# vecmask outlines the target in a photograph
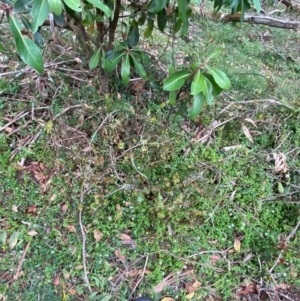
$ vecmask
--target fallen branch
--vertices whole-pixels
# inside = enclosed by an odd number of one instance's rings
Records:
[[[265,15],[261,15],[245,14],[243,20],[243,22],[253,24],[257,24],[266,25],[272,27],[297,30],[299,28],[300,22],[287,20],[278,19],[270,17]],[[222,14],[220,18],[222,20],[225,22],[241,22],[241,14]]]

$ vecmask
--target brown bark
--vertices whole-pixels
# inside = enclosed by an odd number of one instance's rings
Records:
[[[116,0],[116,2],[115,7],[113,20],[110,22],[109,33],[109,39],[108,46],[108,50],[110,50],[113,48],[113,44],[115,39],[115,33],[118,23],[120,14],[121,0]]]
[[[243,20],[243,22],[252,24],[256,24],[267,25],[267,26],[280,28],[297,30],[299,28],[300,22],[287,20],[278,19],[274,18],[264,15],[259,15],[245,14]],[[221,15],[220,19],[226,22],[241,22],[241,14],[225,14]]]

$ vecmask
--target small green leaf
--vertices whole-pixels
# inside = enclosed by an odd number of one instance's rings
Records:
[[[105,15],[109,18],[113,16],[113,12],[112,11],[109,7],[100,0],[85,0],[88,2],[92,4],[97,8],[104,12]]]
[[[28,65],[40,73],[42,73],[44,68],[44,64],[42,55],[39,48],[37,46],[33,41],[27,38],[23,37],[23,36],[20,30],[20,25],[17,19],[12,15],[9,16],[9,21],[10,29],[13,35],[16,42],[16,46],[19,54],[24,63]]]
[[[123,83],[126,85],[129,83],[130,67],[130,59],[129,61],[130,55],[128,54],[126,54],[123,60],[121,67],[121,75]]]
[[[176,92],[175,91],[171,91],[169,94],[169,101],[172,106],[174,106],[176,102]]]
[[[200,73],[200,69],[195,75],[192,82],[191,87],[191,93],[192,95],[196,95],[203,91],[205,87],[205,78],[201,72]]]
[[[284,193],[284,188],[281,182],[278,181],[277,184],[278,192],[280,193]]]
[[[211,75],[212,75],[215,81],[218,85],[221,88],[227,90],[230,88],[231,84],[230,80],[229,79],[226,74],[222,71],[216,68],[207,66],[206,67]]]
[[[212,94],[213,88],[213,87],[210,81],[206,78],[205,79],[204,84],[204,88],[202,93],[203,93],[206,98],[206,101],[208,105],[212,105],[212,102],[214,98]]]
[[[34,0],[33,5],[31,12],[32,18],[32,31],[33,33],[37,32],[39,26],[41,26],[48,17],[48,16],[50,12],[50,8],[47,0]]]
[[[51,133],[53,129],[53,122],[54,121],[50,120],[46,122],[45,126],[46,132],[47,134],[51,134]]]
[[[187,14],[186,16],[187,8],[187,1],[185,0],[178,0],[178,8],[179,16],[183,23],[185,23],[187,19]]]
[[[14,231],[11,235],[9,239],[9,245],[10,249],[13,249],[16,245],[18,241],[20,234],[20,232],[16,231]]]
[[[7,231],[6,230],[2,230],[0,233],[0,240],[4,246],[5,242],[6,244],[7,235]]]
[[[253,0],[253,3],[254,7],[259,15],[260,11],[261,13],[261,4],[260,0]]]
[[[71,9],[77,12],[81,12],[82,8],[81,10],[80,4],[81,6],[81,1],[79,0],[64,0],[64,3]]]
[[[210,53],[206,59],[209,60],[219,55],[223,50],[223,48],[219,46],[215,48],[214,48],[212,52]]]
[[[100,49],[101,51],[100,47],[92,56],[89,62],[89,69],[91,70],[95,69],[98,65],[100,58]]]
[[[190,77],[190,72],[186,71],[180,71],[173,73],[171,76],[164,80],[163,85],[164,92],[165,91],[173,91],[181,88],[184,84],[188,77]]]
[[[136,58],[136,57],[131,54],[130,56],[133,62],[134,66],[135,69],[141,78],[146,79],[147,77],[146,71],[143,66]]]
[[[55,15],[60,16],[62,12],[63,4],[62,6],[62,1],[60,0],[48,0],[48,1],[50,8]]]
[[[193,120],[194,119],[200,114],[202,110],[205,103],[205,98],[203,94],[204,93],[200,93],[196,95],[194,95],[192,107],[189,113],[189,118]]]
[[[157,13],[157,21],[158,27],[161,32],[163,32],[167,22],[167,18],[166,11],[167,10],[163,9],[161,11]]]

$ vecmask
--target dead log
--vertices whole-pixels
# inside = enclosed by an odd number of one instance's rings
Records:
[[[259,24],[268,26],[273,27],[287,29],[291,29],[296,31],[299,28],[300,22],[273,18],[266,15],[261,15],[245,14],[243,20],[243,22],[253,24]],[[227,22],[241,22],[241,14],[237,13],[239,14],[222,14],[220,18],[222,21]]]

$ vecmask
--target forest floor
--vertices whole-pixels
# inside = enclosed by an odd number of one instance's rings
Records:
[[[300,77],[299,34],[295,32],[245,24],[226,25],[209,19],[195,19],[190,33],[193,39],[172,44],[164,56],[165,46],[158,36],[144,45],[147,50],[156,45],[162,71],[175,60],[183,66],[196,57],[203,58],[216,46],[222,45],[225,51],[212,62],[226,73],[232,81],[232,89],[222,94],[194,121],[187,120],[184,100],[171,109],[164,93],[154,90],[145,82],[133,81],[127,89],[116,76],[110,95],[100,96],[97,73],[88,71],[87,64],[73,45],[63,48],[52,44],[45,51],[47,59],[44,75],[40,77],[23,65],[15,53],[1,53],[0,113],[0,300],[131,300],[142,295],[158,300],[299,300],[300,274],[300,118]]]

